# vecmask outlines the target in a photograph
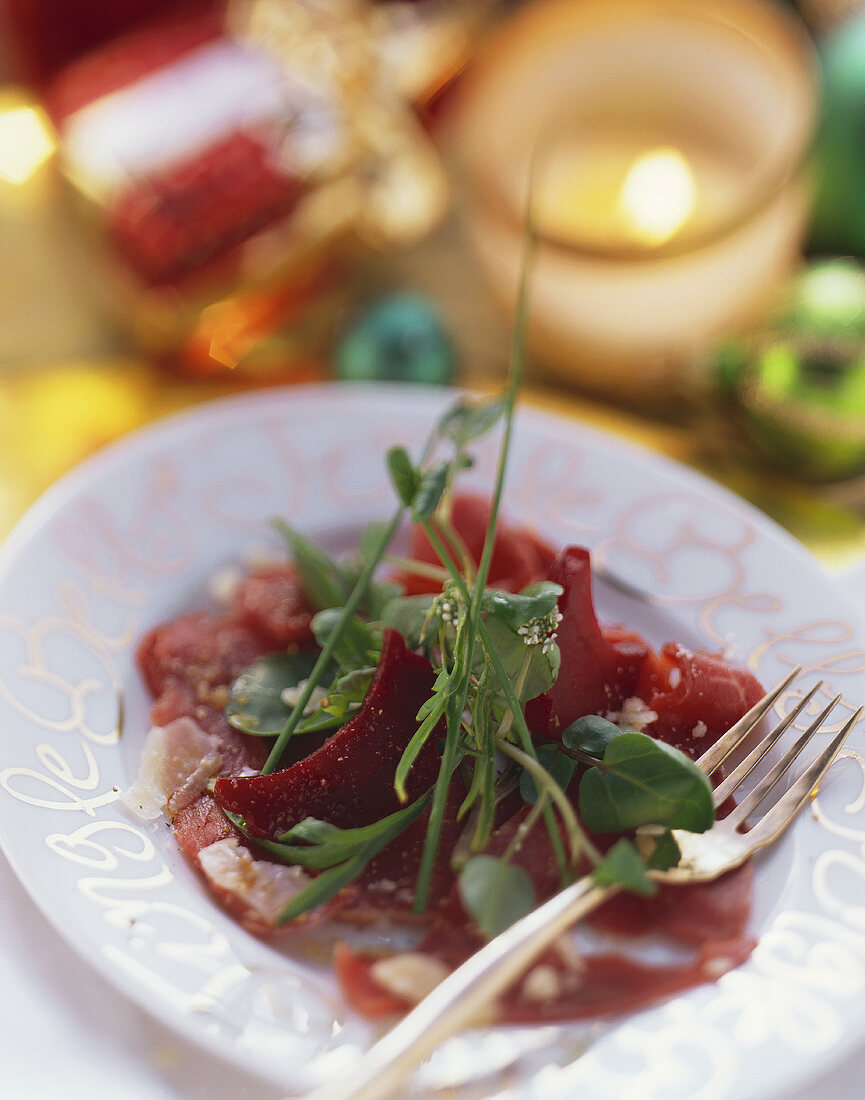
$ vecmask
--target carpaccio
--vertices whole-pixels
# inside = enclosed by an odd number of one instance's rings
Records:
[[[424,814],[374,859],[360,878],[327,903],[280,929],[275,921],[286,901],[309,881],[307,870],[275,863],[241,836],[203,786],[212,776],[222,806],[243,816],[251,835],[274,838],[309,815],[346,827],[363,826],[398,808],[391,779],[398,760],[416,726],[415,714],[430,692],[434,673],[425,658],[408,651],[399,633],[386,630],[381,659],[366,700],[354,717],[330,737],[308,735],[291,740],[282,771],[258,777],[268,746],[231,728],[223,712],[230,682],[257,657],[280,649],[311,647],[310,610],[292,566],[275,566],[250,572],[237,586],[226,609],[218,614],[196,612],[155,628],[139,644],[138,663],[155,700],[151,718],[168,743],[188,746],[190,764],[175,763],[168,804],[178,845],[202,873],[215,897],[251,931],[263,935],[310,927],[332,918],[359,924],[385,920],[422,926],[418,948],[400,956],[360,953],[342,943],[333,962],[347,1000],[361,1014],[374,1018],[404,1011],[483,942],[462,906],[449,860],[462,828],[455,816],[462,796],[452,789],[438,852],[428,912],[421,918],[411,913],[412,892],[425,832]],[[525,716],[535,738],[555,740],[572,720],[589,713],[619,717],[696,758],[764,694],[753,675],[709,654],[691,652],[672,642],[657,652],[625,628],[600,627],[594,611],[588,551],[569,546],[558,554],[530,532],[500,523],[488,583],[514,592],[543,577],[561,584],[560,673],[552,689],[528,705]],[[622,953],[577,951],[572,938],[563,939],[499,1000],[497,1011],[502,1022],[558,1021],[621,1014],[717,977],[746,959],[755,944],[745,932],[751,897],[751,867],[747,865],[708,885],[662,888],[651,900],[623,894],[606,903],[591,920],[596,929],[630,939],[658,932],[692,948],[688,962],[662,966],[642,964]],[[532,878],[539,901],[554,893],[559,879],[545,827],[533,827],[513,857]],[[451,519],[473,555],[479,558],[489,507],[481,499],[459,495]],[[501,855],[528,810],[519,798],[504,799],[488,853]],[[412,769],[409,794],[414,798],[433,783],[439,766],[433,735]],[[426,562],[438,560],[421,531],[412,534],[411,555]],[[408,592],[425,590],[414,576],[401,578]]]

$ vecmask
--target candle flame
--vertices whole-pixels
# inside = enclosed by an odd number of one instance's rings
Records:
[[[696,203],[696,187],[693,174],[688,163],[679,151],[671,147],[661,147],[647,152],[638,157],[629,170],[622,186],[619,198],[620,209],[634,232],[645,243],[656,245],[666,242],[677,232],[693,213]]]
[[[41,112],[34,107],[14,107],[0,110],[0,177],[10,183],[18,185],[26,182],[54,150],[54,143],[47,124]]]

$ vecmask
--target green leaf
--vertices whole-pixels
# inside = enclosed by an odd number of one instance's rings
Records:
[[[490,588],[485,592],[482,603],[483,610],[497,618],[515,632],[521,627],[536,619],[543,619],[550,615],[557,607],[557,602],[563,591],[562,587],[551,582],[542,582],[527,587],[520,594],[512,594]]]
[[[415,496],[412,511],[412,518],[414,522],[422,522],[432,516],[438,505],[447,484],[450,466],[446,461],[442,460],[434,465],[430,470],[423,474]]]
[[[559,751],[556,745],[552,744],[538,745],[537,752],[537,758],[539,762],[562,789],[566,790],[576,770],[576,762],[565,754]],[[538,794],[537,786],[533,777],[528,771],[523,770],[519,782],[521,796],[527,803],[533,803],[537,800]]]
[[[416,800],[410,805],[366,826],[343,828],[322,820],[310,817],[304,819],[285,833],[279,839],[279,844],[292,845],[303,842],[312,846],[322,846],[348,853],[354,853],[372,844],[381,845],[382,841],[387,843],[396,836],[421,813],[429,802],[432,793],[427,793]]]
[[[328,858],[335,858],[337,853],[346,853],[349,857],[326,870],[289,902],[280,915],[278,923],[284,924],[333,896],[360,875],[371,859],[406,829],[428,806],[432,796],[431,791],[410,805],[367,827],[344,830],[331,826],[324,844],[312,846]],[[307,819],[306,826],[310,827],[312,819]]]
[[[678,865],[681,859],[681,851],[675,838],[670,831],[665,831],[659,835],[651,837],[654,842],[654,849],[646,861],[649,868],[656,870],[667,870]]]
[[[387,453],[387,465],[390,478],[399,499],[405,507],[410,507],[414,502],[420,482],[420,474],[415,468],[405,448],[398,446],[390,449]]]
[[[403,637],[409,650],[420,648],[426,634],[436,634],[439,621],[437,617],[430,619],[430,610],[436,597],[432,594],[415,596],[399,597],[388,601],[381,611],[380,620],[382,626],[396,629]]]
[[[423,718],[418,728],[408,743],[397,766],[394,781],[394,787],[399,798],[404,801],[406,797],[406,784],[411,767],[447,709],[448,694],[442,693],[434,696],[422,707]]]
[[[308,678],[317,658],[314,652],[272,654],[258,659],[233,681],[230,691],[230,699],[226,709],[226,716],[233,727],[253,736],[277,736],[284,727],[293,707],[282,700],[283,691],[293,688]]]
[[[355,565],[340,563],[281,520],[275,520],[272,525],[289,542],[306,596],[317,611],[342,607],[358,582],[361,572]],[[382,606],[400,593],[399,587],[388,583],[369,580],[360,605],[365,608],[373,619],[377,619]],[[380,542],[388,528],[383,524],[374,524],[366,529],[360,557],[363,567],[378,553]]]
[[[556,645],[551,645],[545,654],[541,645],[528,647],[531,659],[519,701],[523,704],[550,689],[557,677],[560,664],[560,651]],[[488,633],[498,653],[509,680],[514,683],[520,671],[527,648],[524,640],[500,620],[493,617],[486,624]]]
[[[444,415],[439,422],[438,431],[443,438],[451,439],[461,447],[489,431],[501,418],[505,409],[505,403],[501,397],[481,402],[461,402],[457,404]]]
[[[382,642],[382,632],[357,616],[351,616],[345,624],[333,651],[333,658],[345,673],[377,664],[380,655]],[[311,626],[319,646],[324,647],[342,616],[342,610],[338,608],[329,608],[318,612],[313,618]]]
[[[588,715],[577,719],[568,726],[562,733],[562,742],[567,748],[580,749],[593,756],[602,759],[609,743],[624,732],[622,728],[604,718],[594,715]]]
[[[375,556],[388,527],[387,523],[381,522],[376,522],[367,525],[363,530],[358,540],[358,555],[362,563],[367,563]]]
[[[528,875],[521,867],[490,856],[476,855],[468,860],[459,877],[459,891],[463,903],[481,930],[490,938],[495,937],[533,909],[535,904],[535,894],[533,885]]]
[[[712,790],[704,773],[688,758],[676,749],[640,733],[625,731],[608,743],[600,766],[590,768],[581,779],[579,794],[580,815],[587,828],[597,832],[615,832],[651,824],[703,833],[714,821]]]
[[[329,711],[325,709],[317,709],[302,719],[295,728],[294,735],[333,731],[339,728],[346,720],[348,716],[347,712],[338,713]]]
[[[431,790],[408,806],[368,826],[344,829],[314,818],[307,818],[283,835],[280,841],[268,841],[250,835],[242,818],[228,811],[222,810],[247,838],[281,862],[322,871],[285,906],[278,919],[278,924],[284,924],[328,900],[360,875],[370,860],[407,828],[428,806],[432,796]],[[288,839],[302,843],[287,843]]]
[[[364,700],[369,689],[376,670],[374,665],[357,669],[337,677],[329,689],[321,705],[322,712],[344,719],[351,711],[357,710]]]
[[[351,590],[352,585],[348,583],[343,570],[330,556],[282,520],[274,520],[274,526],[289,543],[298,569],[306,596],[317,610],[341,606],[346,600]]]
[[[622,838],[608,851],[602,861],[594,868],[593,875],[596,882],[602,886],[618,885],[632,892],[646,896],[653,896],[657,891],[657,885],[648,875],[646,865],[641,858],[634,844],[626,838]]]

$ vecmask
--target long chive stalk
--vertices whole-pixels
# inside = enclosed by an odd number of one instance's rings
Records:
[[[472,589],[467,625],[466,645],[468,656],[454,697],[449,701],[447,730],[443,755],[434,793],[416,885],[414,905],[415,912],[424,912],[443,822],[448,789],[457,761],[457,747],[463,711],[468,693],[471,668],[471,659],[478,633],[482,600],[491,563],[497,520],[502,496],[513,427],[515,405],[522,379],[528,309],[529,271],[537,239],[537,234],[529,217],[528,222],[510,357],[508,384],[505,402],[504,430],[500,448],[494,489],[483,551]]]

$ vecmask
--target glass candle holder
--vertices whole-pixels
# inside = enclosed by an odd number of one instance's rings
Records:
[[[497,298],[510,310],[514,303],[524,245],[529,197],[539,243],[532,275],[529,338],[534,360],[553,376],[588,389],[633,400],[664,399],[675,391],[686,365],[715,338],[749,319],[797,259],[808,213],[807,156],[814,127],[818,94],[815,62],[806,32],[785,9],[755,0],[542,0],[521,10],[489,37],[464,86],[455,117],[455,147],[464,182],[468,231]]]

